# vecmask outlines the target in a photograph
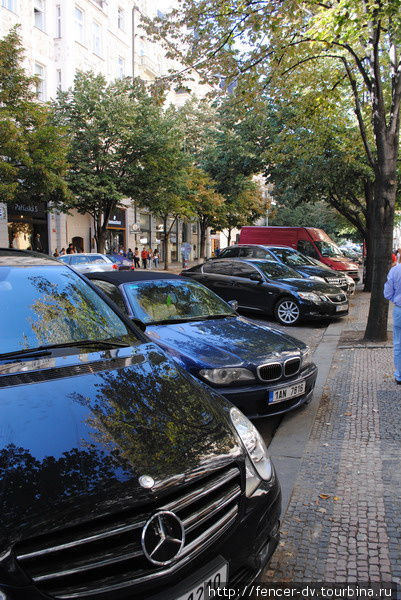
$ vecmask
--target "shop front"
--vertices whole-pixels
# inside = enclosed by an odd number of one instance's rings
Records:
[[[126,244],[126,211],[122,209],[115,209],[112,214],[108,222],[106,244],[106,252],[119,252],[119,250],[127,251]]]
[[[7,211],[8,219],[8,239],[10,248],[25,250],[34,250],[39,252],[48,253],[49,249],[48,218],[47,206],[45,202],[32,205],[16,204],[8,205]]]

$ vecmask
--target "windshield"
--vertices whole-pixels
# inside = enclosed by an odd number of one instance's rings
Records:
[[[302,254],[290,249],[273,249],[274,253],[287,265],[293,267],[308,265],[314,265],[314,263],[307,257]]]
[[[180,320],[194,320],[216,316],[228,316],[234,314],[230,307],[214,293],[198,283],[178,280],[156,280],[125,284],[124,289],[135,317],[146,323]]]
[[[290,267],[273,262],[263,262],[256,265],[262,270],[265,276],[269,279],[275,280],[282,279],[298,279],[302,277]]]
[[[57,266],[25,267],[21,268],[0,267],[0,310],[2,314],[0,344],[0,354],[43,346],[89,340],[98,341],[103,340],[115,340],[125,341],[131,345],[139,342],[119,317],[90,286],[71,270],[61,265]]]
[[[323,257],[342,257],[344,256],[340,249],[335,244],[331,242],[321,241],[315,241],[315,243]]]

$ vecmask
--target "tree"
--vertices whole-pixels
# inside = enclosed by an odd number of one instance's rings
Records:
[[[0,40],[0,197],[2,201],[10,204],[17,203],[35,204],[45,202],[56,204],[68,196],[68,189],[64,178],[67,170],[66,156],[67,152],[67,142],[63,131],[51,122],[48,106],[37,103],[34,91],[35,78],[27,76],[22,68],[23,50],[17,30],[13,29],[4,39]]]
[[[371,239],[373,260],[371,303],[365,337],[370,340],[386,340],[387,334],[388,302],[384,300],[382,290],[390,262],[397,183],[397,164],[399,149],[401,86],[401,14],[398,0],[343,0],[322,2],[318,0],[284,0],[278,3],[265,0],[256,2],[237,0],[184,0],[171,18],[157,23],[163,38],[170,43],[169,34],[173,32],[182,48],[183,38],[192,40],[188,60],[192,67],[227,75],[227,81],[236,80],[244,99],[251,91],[259,95],[262,88],[267,90],[272,97],[281,97],[291,87],[301,93],[315,87],[322,93],[336,94],[340,88],[347,100],[348,112],[353,109],[367,163],[372,171],[373,193],[368,205],[369,219],[368,226]],[[317,81],[313,68],[318,64],[323,65],[317,72],[325,77]]]
[[[225,198],[216,191],[216,183],[205,172],[198,168],[192,167],[188,172],[188,178],[187,185],[193,208],[194,215],[196,216],[199,223],[200,233],[200,258],[206,258],[206,236],[208,227],[217,226],[217,223],[221,223],[224,218],[225,210]]]
[[[140,204],[155,208],[154,213],[158,214],[161,198],[165,199],[169,209],[176,210],[177,206],[172,197],[176,192],[174,185],[181,174],[175,133],[169,129],[170,124],[158,102],[153,100],[140,81],[118,80],[108,85],[103,76],[89,72],[76,75],[73,89],[60,93],[54,105],[55,118],[61,122],[69,133],[70,145],[69,161],[71,166],[68,176],[69,185],[75,196],[66,203],[66,209],[76,208],[80,213],[88,213],[93,217],[97,251],[104,252],[109,219],[112,212],[125,198],[133,198]]]

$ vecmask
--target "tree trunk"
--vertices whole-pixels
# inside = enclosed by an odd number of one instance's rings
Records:
[[[374,214],[370,225],[371,240],[373,248],[372,289],[368,320],[364,338],[369,341],[383,341],[387,340],[388,302],[383,295],[383,289],[391,263],[391,258],[393,239],[394,210],[396,195],[396,160],[387,160],[377,168],[374,193],[375,203]],[[396,156],[396,149],[391,155]]]
[[[228,232],[227,239],[228,246],[232,245],[231,244],[231,236],[232,228],[228,228]]]
[[[364,241],[365,241],[366,254],[364,264],[364,291],[369,293],[372,289],[372,285],[373,263],[373,243],[371,237],[372,237],[371,232],[369,227],[369,229]]]
[[[169,264],[169,258],[168,254],[169,250],[169,235],[170,231],[167,230],[167,218],[164,218],[163,222],[164,224],[164,270],[168,270]]]
[[[206,259],[206,238],[207,226],[205,226],[200,220],[200,258]]]

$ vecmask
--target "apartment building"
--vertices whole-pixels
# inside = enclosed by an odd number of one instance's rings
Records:
[[[158,0],[88,0],[0,0],[0,37],[4,37],[14,26],[18,25],[25,52],[24,65],[27,72],[38,76],[36,91],[38,99],[45,102],[55,97],[58,89],[65,90],[73,85],[75,73],[79,70],[91,70],[103,74],[109,82],[123,76],[138,76],[150,83],[158,77],[167,75],[170,68],[176,68],[179,62],[167,60],[163,47],[147,39],[140,23],[141,15],[154,17],[158,10]],[[0,204],[0,245],[21,248],[35,247],[51,253],[57,248],[66,247],[71,240],[80,250],[88,252],[96,249],[92,219],[89,215],[49,213],[46,206],[29,206],[17,205],[9,207]],[[161,243],[163,225],[146,210],[137,208],[133,199],[126,199],[125,208],[116,210],[108,224],[108,248],[150,246],[162,250]],[[175,223],[171,235],[170,260],[180,260],[180,244],[188,241],[193,247],[192,258],[198,256],[199,246],[199,232],[197,223]],[[193,94],[203,96],[210,88],[199,84],[199,78],[195,72],[188,87],[171,89],[166,102],[181,105]]]

